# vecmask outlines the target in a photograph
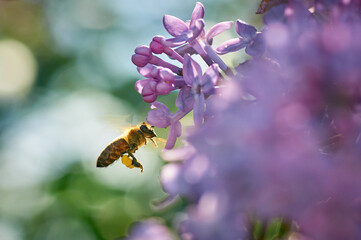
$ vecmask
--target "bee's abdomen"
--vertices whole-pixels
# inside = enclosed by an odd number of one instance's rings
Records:
[[[119,159],[122,154],[128,151],[129,147],[129,145],[125,139],[124,138],[121,138],[117,139],[111,143],[102,151],[97,160],[97,167],[106,167],[111,164],[118,159]]]

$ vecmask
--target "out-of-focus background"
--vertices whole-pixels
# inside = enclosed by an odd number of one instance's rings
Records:
[[[159,181],[159,173],[163,163],[159,156],[161,149],[156,149],[149,144],[137,151],[136,156],[145,168],[143,175],[138,169],[128,169],[119,162],[100,170],[95,167],[96,159],[102,149],[122,132],[122,128],[144,121],[149,108],[134,88],[135,81],[141,78],[130,60],[136,46],[149,43],[154,35],[169,36],[163,28],[162,19],[164,14],[174,15],[184,20],[189,19],[196,1],[142,0],[0,0],[0,240],[45,239],[59,240],[68,239],[114,239],[126,235],[133,221],[152,216],[160,216],[170,228],[184,204],[180,202],[165,210],[154,210],[150,203],[165,196]],[[254,14],[257,9],[257,1],[237,0],[204,0],[206,29],[218,22],[241,19],[260,26],[260,17]],[[233,28],[215,40],[221,42],[236,35]],[[171,106],[177,96],[173,94],[159,99]],[[161,137],[166,138],[167,130],[155,129]],[[238,57],[224,60],[231,64]]]

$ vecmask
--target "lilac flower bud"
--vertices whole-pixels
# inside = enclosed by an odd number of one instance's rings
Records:
[[[150,48],[151,48],[153,53],[160,54],[164,52],[164,53],[168,55],[170,59],[175,59],[182,63],[183,61],[183,57],[180,55],[174,50],[164,44],[166,41],[166,39],[164,37],[160,36],[155,36],[150,44]]]
[[[152,57],[152,53],[150,49],[146,46],[139,46],[135,49],[135,53],[136,54],[132,55],[132,61],[135,65],[139,67],[143,67],[147,64],[148,64]]]
[[[157,98],[156,89],[156,85],[157,85],[156,81],[152,80],[143,86],[142,91],[141,93],[145,102],[150,103],[154,102]]]
[[[136,82],[135,86],[137,90],[143,97],[143,101],[150,103],[156,100],[158,95],[167,95],[173,90],[179,87],[179,82],[175,87],[175,77],[173,73],[169,69],[161,67],[158,67],[148,64],[142,68],[138,68],[138,71],[144,76],[149,78],[141,80]]]
[[[139,46],[135,49],[135,53],[136,54],[132,55],[132,61],[136,66],[141,68],[146,66],[148,63],[152,64],[166,68],[168,68],[172,71],[177,74],[180,74],[182,70],[180,68],[157,57],[152,54],[152,50],[149,47],[141,45],[143,46]]]
[[[157,71],[157,67],[151,64],[148,64],[143,67],[138,67],[137,69],[139,73],[143,76],[148,78],[153,77],[154,77],[153,71]]]
[[[135,87],[137,91],[137,92],[141,94],[143,89],[145,85],[150,84],[148,83],[152,80],[150,79],[141,79],[143,80],[138,80],[135,85]]]
[[[160,68],[158,74],[158,78],[162,80],[163,81],[172,83],[173,82],[174,82],[175,77],[174,75],[169,69],[165,68]]]
[[[150,47],[153,53],[159,54],[163,53],[164,49],[164,47],[162,43],[162,39],[164,39],[164,37],[160,36],[155,36],[152,40],[150,44]]]
[[[168,83],[164,82],[161,82],[156,85],[156,92],[160,95],[168,95],[173,89],[172,85]]]
[[[135,53],[137,54],[143,55],[145,56],[149,56],[147,57],[151,56],[152,53],[150,49],[149,48],[149,47],[142,45],[137,47],[136,46]]]

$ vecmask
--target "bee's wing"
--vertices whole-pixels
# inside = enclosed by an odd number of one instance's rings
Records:
[[[102,117],[104,124],[113,129],[117,129],[120,134],[124,132],[132,126],[131,124],[133,117],[133,115],[129,115],[105,115]]]

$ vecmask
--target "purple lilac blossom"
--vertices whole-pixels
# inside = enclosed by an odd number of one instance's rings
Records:
[[[247,54],[254,57],[259,57],[264,53],[265,49],[265,45],[263,39],[263,35],[261,32],[257,32],[256,28],[250,25],[245,22],[238,19],[236,23],[236,31],[241,38],[232,39],[225,42],[218,47],[217,46],[216,52],[219,54],[225,54],[230,52],[234,52],[244,48]]]
[[[204,26],[203,15],[204,17],[204,6],[199,2],[197,2],[192,14],[190,22],[185,22],[176,17],[169,15],[165,15],[163,19],[163,23],[165,28],[168,32],[168,33],[174,37],[163,41],[170,46],[178,46],[186,43],[191,41],[195,39],[200,35],[203,30]]]
[[[172,114],[167,106],[159,102],[154,102],[150,105],[152,110],[148,113],[147,118],[147,122],[151,124],[156,127],[163,128],[169,127],[169,132],[166,145],[165,144],[165,149],[171,149],[174,147],[176,140],[181,134],[181,125],[179,120],[187,114],[191,109],[191,107],[181,108],[176,112]]]
[[[275,1],[264,9],[264,30],[259,34],[253,26],[238,20],[235,26],[240,38],[227,42],[217,49],[218,53],[223,54],[245,48],[247,53],[253,57],[235,67],[236,74],[232,79],[224,80],[213,63],[203,75],[198,63],[187,54],[183,54],[182,82],[176,104],[179,110],[172,114],[165,104],[153,102],[146,121],[157,127],[170,127],[167,149],[173,148],[176,138],[180,136],[180,119],[193,109],[195,113],[195,127],[185,139],[186,143],[184,147],[165,152],[164,159],[169,162],[162,170],[160,179],[165,191],[172,197],[179,196],[187,199],[189,203],[183,219],[178,226],[181,239],[253,239],[253,218],[265,223],[277,218],[284,219],[292,226],[286,238],[291,236],[300,239],[330,240],[337,239],[359,239],[361,235],[361,16],[361,4],[359,0],[322,0],[308,1],[295,0]],[[192,17],[194,22],[203,13]]]
[[[189,54],[185,55],[183,74],[184,72],[184,82],[187,84],[181,88],[178,97],[176,101],[176,105],[179,109],[176,113],[172,114],[167,106],[159,102],[154,102],[151,106],[152,110],[148,113],[147,121],[154,126],[164,128],[169,127],[169,133],[165,149],[172,149],[177,139],[181,134],[181,125],[179,121],[184,116],[193,109],[194,122],[197,127],[202,126],[205,112],[205,102],[207,97],[214,93],[215,86],[218,80],[219,73],[217,64],[212,64],[205,72],[203,76],[200,65],[191,58]],[[138,91],[142,92],[143,98],[146,102],[144,92],[149,84],[153,83],[152,80],[146,79],[137,81],[137,87]],[[142,84],[145,84],[143,88]],[[155,95],[154,93],[151,97]]]
[[[205,72],[202,77],[202,71],[200,65],[195,61],[187,54],[185,56],[183,73],[184,75],[184,80],[192,89],[192,94],[194,98],[193,113],[195,126],[200,127],[203,122],[205,106],[205,101],[206,97],[214,93],[214,88],[218,80],[218,74],[219,76],[218,68],[218,64],[212,64]]]

